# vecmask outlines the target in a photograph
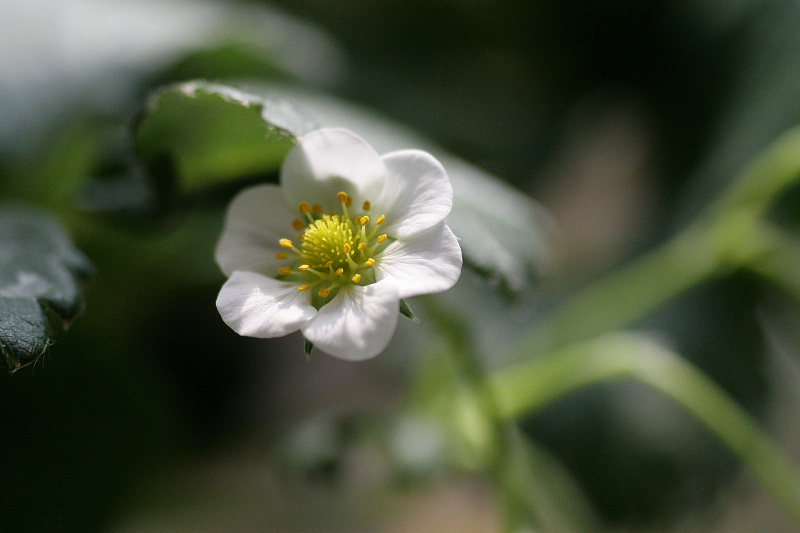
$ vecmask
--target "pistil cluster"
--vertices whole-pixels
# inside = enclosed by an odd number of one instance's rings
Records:
[[[342,213],[331,212],[326,214],[319,203],[312,206],[303,201],[297,206],[301,217],[294,220],[291,226],[299,233],[296,246],[293,240],[285,238],[279,240],[279,245],[286,249],[276,255],[276,259],[288,261],[286,265],[278,268],[278,279],[298,282],[299,291],[313,290],[312,304],[318,308],[331,299],[341,287],[351,284],[366,285],[375,282],[374,266],[377,258],[388,243],[389,237],[380,231],[380,226],[385,220],[385,215],[381,215],[373,222],[369,214],[370,202],[366,200],[358,214],[351,213],[353,198],[344,192],[339,192],[336,197]]]

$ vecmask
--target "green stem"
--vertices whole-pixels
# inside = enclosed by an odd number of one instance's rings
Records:
[[[783,135],[745,170],[704,216],[679,234],[626,267],[574,295],[523,338],[509,359],[529,361],[487,377],[463,327],[443,319],[442,330],[448,332],[457,373],[468,383],[455,398],[466,409],[478,410],[486,433],[482,449],[509,508],[512,524],[521,524],[523,514],[530,523],[537,523],[536,513],[514,481],[513,441],[509,439],[509,421],[540,408],[584,386],[612,379],[624,378],[638,380],[667,395],[699,420],[750,469],[800,525],[800,482],[791,466],[768,436],[727,393],[687,362],[643,336],[613,335],[580,344],[573,343],[627,326],[692,287],[727,270],[748,266],[767,274],[789,286],[800,286],[790,274],[800,249],[784,249],[785,239],[760,220],[775,198],[800,178],[800,127]],[[530,358],[550,352],[544,358]]]
[[[726,269],[745,265],[764,252],[767,245],[757,233],[763,215],[776,198],[800,179],[800,127],[787,131],[753,161],[696,223],[634,262],[576,294],[536,327],[520,343],[528,355],[547,352],[569,343],[626,326],[703,281]]]
[[[764,223],[759,232],[764,243],[769,242],[770,252],[749,263],[748,268],[779,287],[797,299],[800,299],[800,242],[793,236],[774,226]]]
[[[635,262],[579,292],[558,308],[519,343],[528,354],[548,352],[562,345],[626,325],[650,312],[674,297],[712,275],[717,265],[708,258],[708,238],[705,232],[692,229],[655,249]]]
[[[781,504],[800,527],[800,481],[794,468],[775,444],[740,406],[720,387],[683,359],[645,336],[629,334],[615,334],[571,346],[550,356],[523,363],[494,374],[490,379],[500,418],[510,420],[535,412],[580,388],[614,379],[633,379],[644,383],[661,392],[683,407],[709,429],[752,473]]]
[[[481,449],[476,453],[483,458],[505,505],[506,530],[514,531],[542,525],[534,504],[518,482],[519,477],[516,466],[520,453],[515,447],[516,442],[510,437],[514,425],[506,420],[501,420],[497,408],[497,402],[489,385],[488,376],[479,357],[475,351],[469,332],[465,325],[453,317],[437,309],[432,300],[426,300],[430,316],[438,318],[438,330],[446,335],[455,375],[462,385],[459,395],[480,419],[479,427],[483,429],[481,437],[475,442]]]
[[[426,366],[417,394],[422,393],[420,405],[438,412],[451,428],[456,441],[454,448],[464,450],[467,465],[480,468],[488,473],[504,507],[505,531],[526,531],[534,528],[538,531],[596,531],[596,519],[590,504],[572,479],[558,462],[536,447],[520,432],[515,422],[500,415],[495,391],[483,362],[478,353],[467,325],[453,314],[445,312],[437,306],[434,299],[422,299],[425,304],[427,318],[435,320],[441,343],[432,353],[431,366]]]
[[[635,262],[576,294],[535,327],[519,343],[509,359],[530,361],[500,372],[490,378],[491,398],[497,401],[498,417],[510,421],[525,413],[536,410],[581,387],[615,378],[635,379],[648,384],[671,398],[696,417],[734,453],[772,493],[800,526],[800,483],[794,471],[775,445],[736,402],[703,374],[677,356],[644,337],[616,335],[581,344],[572,343],[628,326],[678,295],[702,282],[728,270],[749,267],[800,293],[800,283],[793,273],[800,261],[800,247],[786,247],[787,238],[762,221],[763,214],[780,194],[800,178],[800,128],[795,128],[778,139],[737,178],[729,189],[691,226]],[[530,360],[535,356],[547,353],[551,356]]]
[[[800,179],[800,127],[796,127],[784,133],[752,161],[711,208],[712,216],[744,208],[750,211],[754,218],[760,218],[773,203],[778,196]]]
[[[574,295],[521,339],[518,350],[526,357],[551,351],[566,344],[624,327],[643,317],[675,297],[719,273],[748,263],[769,251],[770,241],[765,241],[756,234],[757,224],[750,210],[741,209],[727,213],[722,217],[694,225],[632,263]]]

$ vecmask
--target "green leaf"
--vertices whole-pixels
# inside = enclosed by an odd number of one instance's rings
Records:
[[[279,104],[265,102],[256,97],[229,87],[201,82],[192,82],[167,87],[152,96],[135,129],[136,151],[148,167],[166,158],[173,161],[178,192],[192,193],[233,180],[276,171],[297,139],[294,133],[304,120],[292,110]]]
[[[59,319],[67,326],[83,309],[83,300],[80,282],[89,278],[91,271],[90,265],[83,255],[75,249],[59,226],[43,213],[11,207],[0,207],[0,349],[10,369],[15,370],[36,361],[51,342],[52,319]]]

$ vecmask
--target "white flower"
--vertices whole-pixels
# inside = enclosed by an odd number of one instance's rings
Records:
[[[244,190],[231,202],[215,258],[228,279],[217,296],[217,307],[224,321],[240,335],[263,338],[279,337],[300,329],[308,341],[331,355],[345,359],[361,360],[376,356],[386,347],[396,327],[400,299],[447,290],[454,285],[460,274],[462,259],[458,241],[443,220],[452,207],[453,193],[448,176],[439,162],[427,152],[405,149],[380,156],[365,141],[348,130],[324,128],[303,135],[285,158],[280,176],[281,186],[261,185]]]

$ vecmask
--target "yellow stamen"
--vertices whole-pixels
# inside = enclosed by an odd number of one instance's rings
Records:
[[[298,207],[300,217],[291,222],[296,233],[290,238],[279,239],[279,245],[296,253],[300,260],[278,269],[279,276],[307,276],[313,272],[312,278],[305,278],[306,283],[298,283],[297,289],[301,291],[312,289],[316,292],[317,303],[325,302],[337,288],[345,284],[359,285],[365,281],[363,270],[376,265],[376,259],[369,256],[377,253],[388,240],[388,234],[377,235],[376,227],[385,222],[386,218],[384,214],[374,217],[367,215],[372,206],[370,201],[363,201],[361,214],[357,216],[348,209],[353,203],[353,197],[341,190],[336,196],[341,208],[325,216],[322,205],[299,202]],[[276,252],[276,259],[289,259],[293,252],[282,251]],[[369,279],[373,281],[370,273]]]

